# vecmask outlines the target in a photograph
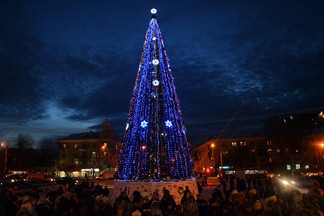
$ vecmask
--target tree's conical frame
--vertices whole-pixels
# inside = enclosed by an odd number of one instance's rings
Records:
[[[169,62],[165,49],[161,32],[155,16],[153,16],[150,22],[146,35],[141,59],[130,105],[129,113],[122,145],[117,173],[119,180],[128,181],[150,181],[173,180],[183,180],[192,178],[193,174],[193,161],[190,155],[190,145],[186,136],[186,130],[184,125],[179,103]]]

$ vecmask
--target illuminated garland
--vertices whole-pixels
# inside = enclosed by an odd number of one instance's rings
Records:
[[[130,104],[130,108],[121,150],[117,174],[120,181],[153,181],[182,180],[191,179],[193,174],[193,161],[188,150],[190,145],[187,139],[179,102],[176,92],[174,81],[160,30],[156,18],[152,17],[145,38],[142,55],[134,88]]]

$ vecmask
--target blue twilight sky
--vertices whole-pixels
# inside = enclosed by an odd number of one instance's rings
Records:
[[[262,132],[262,123],[266,118],[244,118],[261,115],[269,115],[288,112],[294,114],[298,111],[308,109],[314,113],[322,110],[324,99],[323,71],[324,67],[324,1],[255,1],[206,1],[110,1],[106,0],[88,1],[32,1],[2,0],[0,6],[0,139],[15,137],[19,133],[29,133],[36,138],[47,136],[59,136],[96,129],[106,118],[111,121],[113,129],[120,138],[124,129],[145,35],[150,19],[150,8],[155,7],[158,11],[157,15],[176,85],[181,107],[187,127],[189,140],[194,144],[222,131],[230,136],[236,136],[249,133]]]

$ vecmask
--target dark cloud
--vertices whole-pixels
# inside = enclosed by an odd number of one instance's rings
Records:
[[[245,133],[261,131],[263,118],[252,120],[243,117],[320,107],[323,105],[324,91],[321,78],[324,67],[323,41],[324,17],[323,13],[324,5],[322,1],[276,1],[266,2],[254,1],[250,2],[236,1],[176,1],[158,2],[144,1],[125,4],[114,1],[81,2],[41,1],[30,2],[6,1],[0,7],[0,81],[0,117],[2,124],[15,123],[27,127],[42,120],[44,128],[51,123],[73,127],[78,123],[91,129],[101,128],[101,122],[105,119],[110,119],[117,134],[121,135],[124,129],[145,35],[150,16],[147,11],[152,7],[158,8],[158,18],[175,80],[176,87],[190,140],[197,143],[215,134],[237,135]]]
[[[24,8],[20,8],[19,3],[13,11],[13,5],[10,7],[5,4],[1,6],[0,25],[0,71],[1,69],[0,78],[1,82],[0,89],[0,118],[9,122],[23,122],[39,118],[43,118],[44,109],[43,104],[44,95],[39,85],[40,81],[37,77],[37,75],[40,71],[37,70],[38,59],[42,54],[41,50],[44,45],[35,35],[30,25],[21,22],[25,17]],[[15,12],[18,13],[16,17],[14,16]]]

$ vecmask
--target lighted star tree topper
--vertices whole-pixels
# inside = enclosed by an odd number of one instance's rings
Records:
[[[190,155],[190,145],[186,136],[186,130],[184,125],[173,77],[163,41],[162,35],[155,16],[157,10],[152,8],[151,12],[153,15],[146,33],[141,60],[139,66],[138,72],[130,104],[130,108],[121,150],[117,174],[120,181],[159,181],[182,180],[192,179],[193,173],[193,161]]]

